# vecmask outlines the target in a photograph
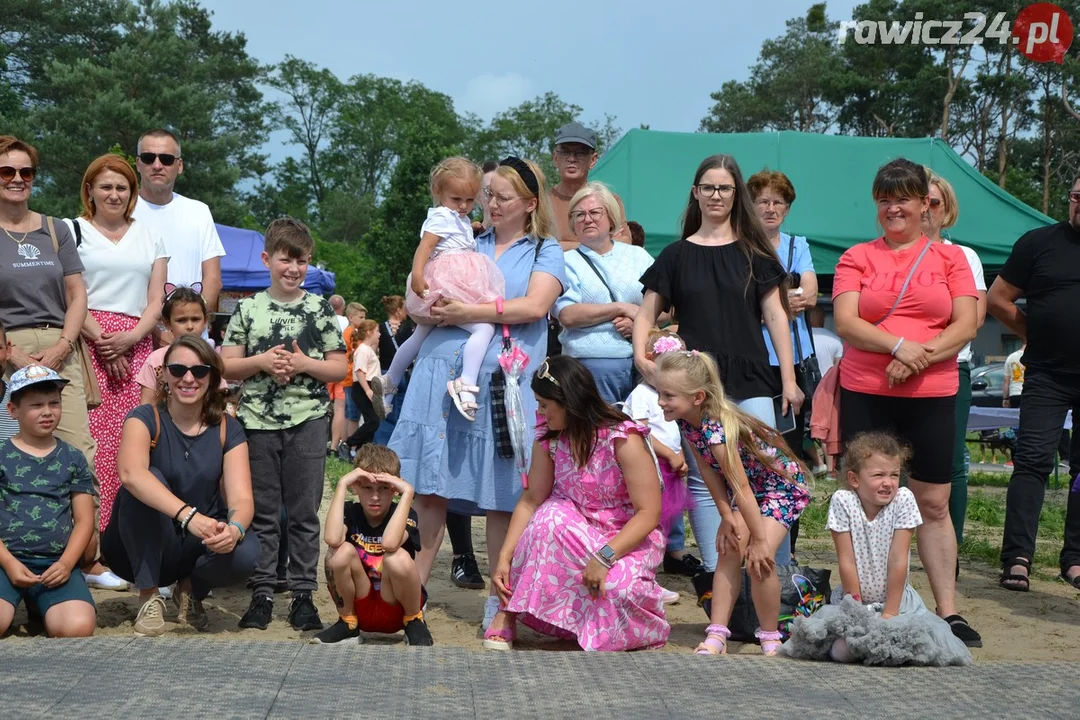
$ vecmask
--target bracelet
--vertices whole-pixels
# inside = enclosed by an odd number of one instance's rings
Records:
[[[605,567],[608,569],[613,569],[613,564],[606,561],[598,552],[592,553],[592,557]]]
[[[192,506],[185,504],[174,514],[173,519],[174,522],[178,523],[180,522],[179,517],[182,512],[187,508]]]
[[[181,531],[185,531],[189,523],[194,516],[197,512],[197,508],[192,507],[190,512],[181,523],[180,527]]]
[[[904,337],[900,337],[898,341],[892,350],[890,355],[894,356],[899,349],[902,344],[905,340]]]
[[[234,521],[229,521],[228,525],[235,526],[239,531],[241,535],[240,540],[243,540],[246,534],[245,530],[238,522]]]
[[[495,301],[497,315],[502,315],[504,311],[504,301],[502,297],[497,297]]]
[[[74,341],[65,336],[61,335],[60,338],[68,343],[70,348],[71,352],[74,353],[76,348]]]

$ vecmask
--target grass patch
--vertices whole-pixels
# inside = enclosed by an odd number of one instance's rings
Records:
[[[977,491],[969,493],[967,509],[967,521],[980,523],[984,525],[995,527],[1003,527],[1005,516],[1005,500],[1003,495],[991,495]]]
[[[338,480],[352,470],[352,466],[342,461],[338,458],[334,456],[328,456],[326,460],[325,477],[326,483],[332,491],[336,489]]]
[[[969,487],[1007,487],[1012,473],[1002,472],[972,471],[969,474],[968,483]]]

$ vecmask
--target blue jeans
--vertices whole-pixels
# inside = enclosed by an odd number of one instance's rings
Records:
[[[718,557],[715,540],[721,521],[720,515],[713,499],[701,476],[692,447],[684,439],[682,448],[689,470],[687,477],[688,488],[695,502],[695,507],[689,511],[691,526],[698,543],[704,571],[714,572]],[[760,397],[747,399],[738,403],[741,409],[771,426],[776,426],[772,397]],[[791,564],[790,538],[786,537],[779,547],[775,558],[776,564]],[[675,522],[673,529],[678,528],[678,534],[684,534],[680,523]],[[669,534],[668,551],[681,548],[672,548],[672,536]]]
[[[393,433],[401,408],[407,386],[407,380],[403,380],[398,387],[398,391],[394,394],[392,404],[392,410],[380,424],[374,436],[373,443],[381,445],[387,445]]]
[[[633,366],[632,358],[617,359],[597,358],[577,358],[588,369],[595,379],[599,393],[604,400],[610,404],[625,402],[634,387],[632,382]]]

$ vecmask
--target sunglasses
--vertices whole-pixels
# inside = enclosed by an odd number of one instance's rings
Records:
[[[152,165],[156,159],[160,161],[163,166],[172,166],[181,157],[166,153],[161,153],[143,152],[138,155],[138,159],[145,165]]]
[[[1080,203],[1080,191],[1072,191],[1068,193],[1068,198],[1070,202]],[[0,168],[0,172],[4,169]]]
[[[32,167],[27,167],[17,168],[10,166],[2,166],[0,169],[0,181],[9,182],[13,180],[17,175],[25,182],[30,182],[36,177],[36,168]]]
[[[206,378],[211,370],[211,366],[203,364],[191,366],[180,364],[172,363],[167,365],[168,372],[175,378],[182,379],[189,371],[195,379],[200,380]]]
[[[546,380],[557,386],[561,386],[556,378],[550,374],[549,361],[546,359],[537,371],[537,377],[540,379]]]

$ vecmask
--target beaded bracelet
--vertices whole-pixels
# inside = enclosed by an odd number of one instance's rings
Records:
[[[235,526],[239,531],[241,535],[240,540],[243,540],[246,534],[245,530],[238,522],[234,521],[229,521],[228,525]]]
[[[185,504],[174,514],[173,521],[178,524],[180,521],[179,517],[182,512],[187,508],[192,506]]]
[[[192,507],[190,512],[181,523],[180,527],[182,531],[186,531],[186,529],[191,520],[197,512],[197,508]]]

